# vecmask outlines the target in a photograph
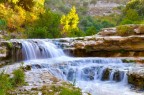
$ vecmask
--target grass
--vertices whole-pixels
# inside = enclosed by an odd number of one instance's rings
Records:
[[[41,88],[42,94],[43,95],[56,95],[54,94],[59,95],[82,95],[81,90],[78,88],[76,88],[72,85],[66,83],[62,83],[62,85],[56,85],[48,86],[44,86]]]
[[[4,72],[3,70],[0,74],[0,95],[9,95],[16,87],[21,86],[25,84],[25,76],[24,71],[20,68],[18,69],[13,71],[13,77],[10,77],[10,75],[4,73]]]

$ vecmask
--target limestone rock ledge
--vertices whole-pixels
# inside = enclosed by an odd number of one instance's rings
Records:
[[[63,44],[65,45],[63,47],[66,52],[68,52],[68,54],[72,54],[74,56],[78,56],[85,57],[89,56],[98,57],[133,57],[137,56],[141,57],[144,56],[144,35],[134,35],[125,37],[117,36],[99,36],[95,35],[95,36],[80,38],[82,39],[76,38],[75,40],[74,38],[72,42],[68,42],[67,41],[68,45]]]

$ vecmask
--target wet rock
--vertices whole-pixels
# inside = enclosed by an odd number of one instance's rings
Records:
[[[23,69],[30,71],[28,70],[31,70],[31,66],[30,65],[26,65],[27,66]]]
[[[141,74],[131,73],[133,74],[129,74],[128,77],[128,83],[132,85],[136,88],[140,90],[144,90],[144,76],[140,75]]]
[[[114,74],[113,79],[115,81],[120,82],[121,80],[121,76],[120,71],[116,71]]]
[[[108,68],[106,68],[103,73],[102,78],[101,80],[106,81],[104,80],[109,80],[109,78],[111,70]]]
[[[35,64],[30,67],[35,68],[39,69],[42,68],[41,65],[37,64]]]

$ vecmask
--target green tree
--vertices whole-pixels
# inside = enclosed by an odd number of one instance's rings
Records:
[[[125,11],[124,9],[125,14],[129,9],[133,9],[136,10],[139,15],[140,16],[144,16],[144,0],[131,0],[131,2],[130,0],[126,6]]]
[[[96,28],[97,27],[92,26],[88,28],[86,32],[87,37],[88,36],[93,35],[97,33]]]
[[[136,10],[132,9],[129,9],[126,14],[126,18],[130,20],[135,21],[139,19],[139,16]]]
[[[60,29],[59,27],[60,23],[60,15],[49,10],[45,10],[47,11],[45,13],[40,15],[38,20],[34,22],[36,23],[32,25],[31,24],[27,26],[27,28],[25,32],[26,32],[29,38],[55,38],[60,37],[60,31],[59,33]]]

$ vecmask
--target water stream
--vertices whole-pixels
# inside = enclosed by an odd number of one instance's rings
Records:
[[[137,92],[131,89],[129,84],[128,83],[127,72],[135,68],[142,69],[141,67],[134,64],[127,64],[122,62],[121,59],[117,58],[101,58],[97,57],[81,58],[70,57],[66,56],[60,47],[57,47],[57,45],[53,44],[53,42],[46,40],[21,40],[18,42],[22,43],[22,47],[23,55],[25,59],[25,65],[31,65],[33,70],[41,69],[42,70],[47,70],[56,77],[70,82],[76,86],[81,88],[83,92],[87,92],[92,94],[93,95],[144,95],[144,93]]]

